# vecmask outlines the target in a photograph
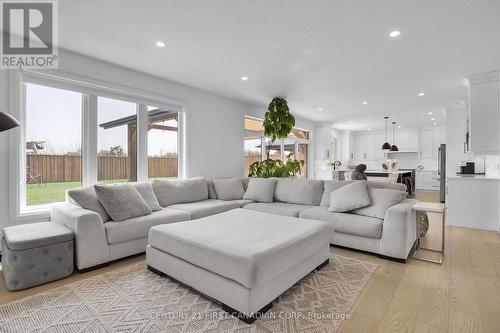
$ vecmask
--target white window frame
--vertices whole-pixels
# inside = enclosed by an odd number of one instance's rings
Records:
[[[9,213],[10,221],[19,222],[34,220],[49,220],[49,205],[26,206],[26,169],[25,126],[26,122],[25,95],[25,83],[30,83],[82,93],[82,185],[87,186],[97,183],[97,97],[104,97],[122,100],[137,104],[138,139],[137,146],[137,181],[144,181],[148,179],[147,139],[148,129],[148,122],[146,110],[146,104],[174,110],[178,113],[178,178],[187,178],[186,143],[186,110],[184,101],[131,88],[58,71],[11,70],[9,74],[9,112],[20,121],[21,126],[9,132],[9,172],[10,177],[9,186]]]

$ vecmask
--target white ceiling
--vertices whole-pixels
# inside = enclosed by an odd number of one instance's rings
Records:
[[[196,1],[66,0],[59,2],[59,27],[60,45],[67,49],[189,85],[246,102],[265,106],[275,96],[286,96],[295,114],[310,120],[346,124],[350,121],[365,128],[380,128],[384,126],[383,116],[387,114],[404,126],[416,124],[432,125],[427,112],[435,112],[438,124],[443,122],[441,106],[464,97],[463,77],[468,74],[500,69],[500,0],[392,0],[354,0],[349,1],[327,0],[262,0],[246,1],[226,0]],[[392,40],[387,33],[396,28],[401,30],[401,36]],[[166,42],[164,49],[154,46],[156,40]],[[248,81],[240,81],[242,75],[249,76]],[[417,97],[420,91],[426,92],[424,97]]]

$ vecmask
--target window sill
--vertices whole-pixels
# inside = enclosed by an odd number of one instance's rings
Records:
[[[22,208],[20,212],[14,219],[15,222],[33,222],[46,221],[50,220],[49,205],[39,205],[35,206],[27,207]]]

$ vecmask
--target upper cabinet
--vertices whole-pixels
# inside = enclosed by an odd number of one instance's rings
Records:
[[[499,134],[500,118],[500,108],[499,101],[500,95],[499,72],[490,72],[486,73],[478,74],[468,76],[469,86],[469,109],[470,121],[469,125],[470,131],[470,151],[475,154],[480,154],[484,155],[493,154],[498,154],[500,151],[500,138]]]
[[[445,129],[440,127],[438,128],[422,128],[420,131],[420,157],[423,159],[438,159],[438,149],[440,145],[446,143]]]
[[[418,128],[403,128],[396,131],[395,139],[395,143],[400,151],[419,151],[419,132]],[[391,144],[394,143],[390,140]]]

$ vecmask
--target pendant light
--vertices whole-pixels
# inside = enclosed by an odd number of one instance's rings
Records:
[[[392,122],[393,138],[393,143],[394,143],[391,147],[390,151],[397,152],[395,151],[399,151],[399,150],[395,143],[395,128],[396,122]]]
[[[20,125],[18,121],[12,116],[11,115],[4,112],[0,112],[0,132],[14,128]]]
[[[391,145],[388,143],[387,136],[387,121],[389,117],[387,116],[384,117],[385,121],[385,130],[386,138],[385,142],[382,147],[382,150],[389,150],[391,149]]]

